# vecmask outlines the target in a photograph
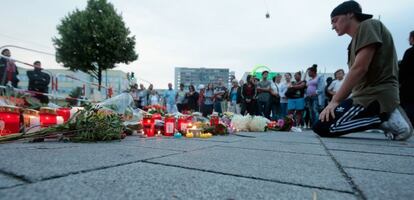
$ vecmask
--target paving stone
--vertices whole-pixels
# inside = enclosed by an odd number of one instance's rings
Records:
[[[336,151],[331,151],[333,155],[343,167],[352,167],[365,169],[378,170],[390,172],[414,174],[414,157],[399,156],[387,155],[382,155],[367,153],[352,152]]]
[[[45,142],[32,143],[26,142],[13,142],[0,144],[0,151],[8,149],[26,148],[35,149],[48,149],[67,148],[76,147],[80,146],[80,143],[67,143],[52,141],[49,141]]]
[[[291,132],[287,132],[267,131],[269,132],[259,133],[237,133],[240,135],[252,137],[256,138],[257,140],[270,141],[291,142],[305,143],[309,143],[320,144],[320,141],[316,135],[316,134],[310,131],[303,132],[297,133]]]
[[[352,144],[370,145],[385,146],[400,146],[410,148],[414,148],[414,142],[413,138],[407,141],[392,141],[387,139],[382,135],[384,134],[372,133],[354,133],[352,134],[351,134],[336,138],[321,138],[321,140],[325,143],[331,143]]]
[[[402,146],[380,146],[376,145],[356,144],[351,144],[331,143],[326,143],[327,148],[331,150],[342,150],[349,151],[362,152],[366,152],[382,154],[390,154],[397,155],[414,157],[414,148],[410,148]]]
[[[299,143],[294,143],[275,141],[274,140],[270,141],[265,141],[257,139],[252,139],[245,141],[226,144],[222,144],[219,146],[229,147],[233,147],[251,149],[256,149],[272,151],[290,152],[297,153],[305,154],[324,155],[328,155],[322,145],[315,144]]]
[[[346,191],[351,191],[350,187],[334,164],[330,157],[325,156],[305,155],[277,152],[254,150],[219,147],[210,148],[212,149],[189,152],[183,154],[170,156],[158,159],[152,159],[149,161],[206,170],[250,177],[275,180],[279,181],[334,189]]]
[[[138,146],[145,147],[162,149],[178,151],[193,151],[191,150],[201,149],[214,146],[220,144],[222,144],[222,142],[206,142],[194,139],[186,138],[181,138],[177,139],[173,138],[156,138],[152,139],[142,139],[130,140],[119,144],[119,145]],[[211,140],[209,139],[204,139],[207,140]]]
[[[344,169],[351,176],[353,180],[363,192],[367,199],[390,200],[390,199],[407,200],[412,200],[414,196],[413,184],[414,182],[414,175],[408,175],[380,172],[371,171],[354,169]]]
[[[205,142],[215,142],[228,143],[237,142],[245,140],[250,139],[250,138],[241,137],[236,135],[227,135],[225,136],[214,136],[210,138],[206,139],[202,138],[194,138],[192,139],[197,140]]]
[[[22,176],[29,180],[34,181],[51,177],[87,170],[111,166],[138,161],[145,159],[177,153],[177,151],[153,149],[140,147],[114,145],[111,143],[89,143],[87,144],[79,144],[80,146],[71,148],[51,149],[31,149],[21,148],[4,150],[0,151],[0,169],[6,172],[16,174],[14,175]]]
[[[16,185],[23,184],[24,182],[8,176],[1,174],[0,175],[0,189],[2,188],[15,186]]]
[[[312,199],[315,192],[317,199],[342,199],[347,200],[356,198],[351,194],[289,185],[251,179],[197,171],[142,163],[128,165],[80,174],[4,190],[0,190],[0,199],[11,199],[15,200],[24,199],[97,199],[102,200],[111,199]]]

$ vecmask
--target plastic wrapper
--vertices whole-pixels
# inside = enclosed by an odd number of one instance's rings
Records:
[[[249,130],[252,132],[262,132],[266,131],[267,123],[271,120],[269,120],[266,118],[259,116],[254,116],[252,120],[250,121],[249,126]]]
[[[58,105],[50,102],[47,104],[47,107],[52,108],[60,108],[62,107]]]
[[[95,105],[96,108],[102,108],[111,110],[121,115],[124,121],[124,126],[131,129],[135,130],[139,130],[143,127],[140,123],[143,117],[144,111],[140,109],[134,109],[133,106],[134,104],[132,96],[128,93],[123,93],[121,94],[116,96],[112,98],[106,100]]]
[[[246,132],[244,131],[249,131],[249,124],[252,118],[250,115],[246,115],[244,116],[237,114],[233,116],[232,119],[231,124],[232,122],[233,126],[236,130],[237,131]]]

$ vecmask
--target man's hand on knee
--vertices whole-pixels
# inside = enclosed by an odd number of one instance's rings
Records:
[[[339,102],[331,101],[320,114],[319,117],[319,119],[323,122],[327,121],[326,122],[330,121],[330,119],[335,119],[335,114],[334,112],[336,108],[339,104]]]

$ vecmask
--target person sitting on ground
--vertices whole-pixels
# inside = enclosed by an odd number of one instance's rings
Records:
[[[313,127],[314,132],[323,137],[337,137],[345,134],[372,129],[381,128],[385,133],[388,138],[396,140],[406,140],[411,137],[413,130],[412,126],[403,109],[399,106],[398,67],[397,55],[391,34],[381,21],[375,19],[371,19],[372,15],[362,13],[362,9],[358,3],[354,1],[346,1],[336,7],[331,14],[331,21],[332,27],[340,37],[347,33],[352,39],[348,49],[348,55],[349,71],[339,90],[333,97],[331,101],[325,109],[321,112],[319,120]],[[352,90],[352,96],[348,98],[351,93]]]

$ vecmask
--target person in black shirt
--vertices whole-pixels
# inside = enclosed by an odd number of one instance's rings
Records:
[[[404,109],[412,124],[414,124],[414,95],[412,95],[410,91],[411,91],[414,83],[412,78],[411,75],[413,74],[414,70],[414,31],[411,31],[409,37],[409,44],[412,46],[408,49],[407,49],[400,63],[399,68],[399,73],[400,93],[400,97],[401,105]]]
[[[35,92],[34,97],[40,100],[41,103],[47,104],[49,101],[48,97],[40,93],[48,93],[48,86],[50,82],[50,75],[46,73],[42,72],[41,63],[40,61],[35,61],[34,64],[34,70],[28,71],[27,70],[27,75],[29,79],[29,81],[28,90],[31,91]]]

